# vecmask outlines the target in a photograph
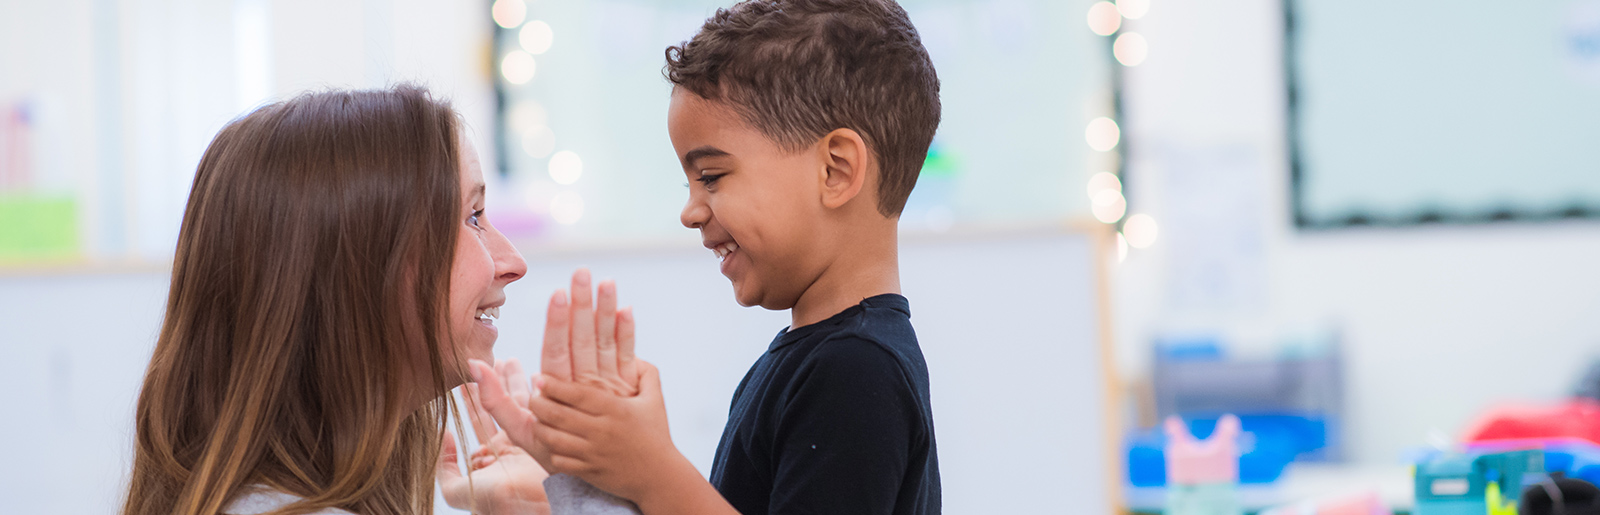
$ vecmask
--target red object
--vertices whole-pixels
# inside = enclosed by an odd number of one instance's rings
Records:
[[[1589,399],[1578,399],[1556,406],[1506,406],[1493,409],[1476,421],[1464,435],[1465,442],[1479,442],[1489,440],[1567,438],[1578,438],[1600,445],[1600,402]]]

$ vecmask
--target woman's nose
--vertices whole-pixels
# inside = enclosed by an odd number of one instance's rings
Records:
[[[495,265],[497,279],[506,283],[514,282],[527,274],[527,265],[520,253],[502,233],[495,230],[491,250]]]

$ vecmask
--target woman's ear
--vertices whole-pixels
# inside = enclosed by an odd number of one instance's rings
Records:
[[[823,163],[822,186],[822,201],[825,207],[832,209],[842,207],[860,195],[864,188],[871,162],[871,156],[863,137],[853,129],[841,128],[824,135],[819,143]]]

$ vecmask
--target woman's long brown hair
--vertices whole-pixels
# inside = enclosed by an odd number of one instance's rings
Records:
[[[123,515],[215,515],[250,485],[259,484],[305,498],[280,513],[302,513],[333,507],[365,515],[432,513],[432,475],[444,423],[455,408],[447,390],[461,378],[445,316],[461,204],[456,114],[420,87],[402,86],[387,90],[317,92],[258,109],[223,128],[204,153],[188,201],[177,246],[165,319],[136,407],[136,453]]]

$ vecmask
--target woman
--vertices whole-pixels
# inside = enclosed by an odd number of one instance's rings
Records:
[[[432,513],[434,473],[446,422],[457,410],[448,392],[465,381],[468,358],[490,362],[497,333],[493,321],[505,299],[504,288],[527,272],[522,257],[485,217],[483,174],[451,108],[419,87],[403,86],[389,90],[316,92],[260,109],[224,127],[204,153],[189,197],[176,252],[166,315],[136,408],[136,451],[124,515],[170,515],[344,513],[383,515]],[[515,483],[537,488],[537,465]],[[537,510],[543,492],[529,491],[522,498]],[[497,461],[529,460],[509,450]]]

